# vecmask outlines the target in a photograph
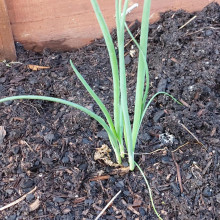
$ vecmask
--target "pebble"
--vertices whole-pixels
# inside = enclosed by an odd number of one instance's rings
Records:
[[[94,182],[96,181],[91,181],[90,184],[91,187],[94,187],[96,183]]]
[[[219,193],[216,195],[216,199],[219,204],[220,202],[220,193]]]
[[[14,102],[11,100],[10,101],[6,101],[2,103],[7,106],[8,106],[12,104]]]
[[[140,207],[139,210],[140,215],[144,217],[145,215],[146,217],[146,210],[145,212],[144,208]]]
[[[53,164],[53,159],[51,158],[42,157],[44,158],[42,160],[44,164],[48,164],[49,165]]]
[[[167,79],[161,79],[158,84],[157,88],[157,92],[165,92],[167,85]]]
[[[16,220],[17,216],[18,215],[14,214],[9,216],[5,219],[10,220]]]
[[[206,30],[205,35],[207,36],[211,36],[213,33],[213,31],[211,30]]]
[[[173,163],[173,161],[171,157],[167,156],[163,156],[161,159],[161,162],[164,164],[168,165],[169,163],[169,165]]]
[[[92,142],[86,138],[83,138],[82,143],[85,144],[90,144]]]
[[[92,199],[89,199],[85,200],[84,204],[87,206],[89,206],[94,203],[94,200]]]
[[[128,167],[129,166],[128,162],[125,161],[121,164],[125,167]]]
[[[159,110],[161,111],[156,112],[153,118],[153,120],[156,124],[159,120],[159,119],[165,115],[165,112],[163,110]]]
[[[70,159],[69,161],[69,157],[64,156],[62,159],[62,163],[65,163],[63,164],[69,163]]]
[[[115,184],[118,188],[124,188],[124,184],[123,180],[118,182]]]
[[[21,131],[17,130],[15,131],[11,131],[9,134],[9,139],[12,141],[19,139],[21,136]]]
[[[54,202],[59,203],[63,203],[65,200],[63,198],[59,197],[54,197],[53,200]]]
[[[106,131],[102,130],[103,131],[99,131],[97,134],[97,137],[100,138],[107,140],[108,140],[108,135]]]
[[[33,187],[35,184],[33,180],[31,179],[27,179],[29,180],[24,180],[22,184],[21,183],[21,188],[23,188],[24,189]]]
[[[81,164],[79,167],[80,170],[86,170],[88,165],[85,163],[86,164]]]
[[[219,55],[220,53],[218,49],[217,48],[214,50],[216,55]]]
[[[147,141],[148,141],[152,138],[151,137],[148,133],[144,133],[140,135],[140,140]]]
[[[11,189],[7,189],[6,192],[8,195],[13,195],[11,194],[15,191]]]
[[[19,146],[15,146],[15,148],[14,146],[12,150],[15,155],[19,154],[20,151],[20,147]]]
[[[211,188],[207,187],[203,190],[203,196],[207,197],[211,197],[213,195],[212,190]]]
[[[126,196],[130,196],[130,192],[126,190],[127,191],[123,191],[123,194]]]
[[[193,174],[189,173],[186,175],[186,179],[188,180],[191,179],[192,175]]]
[[[28,194],[26,197],[26,201],[30,202],[35,198],[34,194],[30,193],[32,194]]]
[[[128,54],[125,58],[125,63],[126,65],[130,64],[131,60],[130,54],[129,56]]]
[[[55,139],[55,138],[54,134],[50,133],[48,133],[48,134],[44,136],[44,141],[49,145],[51,145],[53,140]]]
[[[174,195],[177,197],[179,197],[181,194],[180,188],[178,187],[176,183],[172,182],[171,184],[170,182],[170,186]]]

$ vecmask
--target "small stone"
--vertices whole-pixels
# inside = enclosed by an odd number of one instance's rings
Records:
[[[140,136],[140,140],[145,141],[149,141],[151,138],[151,136],[147,133],[142,134]]]
[[[30,202],[35,198],[34,194],[30,193],[32,194],[28,194],[26,197],[26,201]]]
[[[21,188],[23,188],[24,189],[33,187],[35,184],[33,180],[31,179],[27,179],[29,180],[23,180],[25,181],[21,184]]]
[[[186,179],[188,180],[191,179],[192,175],[193,174],[189,173],[186,175]]]
[[[37,78],[33,77],[30,77],[29,79],[29,83],[33,85],[37,83],[38,82]]]
[[[55,138],[54,134],[50,133],[48,133],[48,134],[44,136],[44,141],[49,145],[51,145],[53,140],[55,139]]]
[[[173,162],[172,158],[168,156],[163,156],[161,160],[162,163],[167,165],[171,165]]]
[[[157,92],[165,92],[167,85],[167,79],[163,79],[163,77],[159,82],[157,88]]]
[[[153,118],[153,120],[156,124],[159,120],[159,119],[165,115],[165,113],[162,109],[161,111],[156,112]]]
[[[14,101],[11,100],[3,102],[4,105],[8,106],[12,104],[13,102]]]
[[[11,194],[15,191],[11,189],[7,189],[6,192],[8,195],[13,195]]]
[[[86,199],[84,202],[85,205],[88,206],[89,206],[94,203],[94,200],[92,199]]]
[[[12,150],[15,155],[19,154],[20,151],[20,147],[19,146],[15,146],[15,148],[14,146]]]
[[[146,217],[146,212],[144,208],[140,207],[139,210],[140,215],[144,217],[145,215]]]
[[[53,164],[53,159],[51,158],[42,157],[44,158],[42,160],[44,164],[48,164],[49,165]]]
[[[65,200],[63,198],[59,197],[54,197],[53,200],[54,202],[59,203],[63,203]]]
[[[7,78],[5,77],[1,77],[0,79],[0,83],[4,83],[5,82]],[[5,89],[3,85],[0,85],[0,92],[4,91]],[[3,88],[3,89],[2,90],[2,88]]]
[[[94,187],[96,183],[94,182],[96,181],[91,181],[90,184],[91,187]]]
[[[99,131],[97,134],[97,137],[107,140],[108,140],[108,135],[106,131],[102,130],[103,131]]]
[[[123,191],[123,194],[126,196],[130,196],[130,192],[128,191]]]
[[[131,60],[130,54],[129,56],[128,54],[125,58],[125,63],[126,65],[130,64]]]
[[[11,131],[9,134],[9,138],[12,142],[13,139],[13,141],[19,139],[21,136],[21,131],[17,130],[15,131]]]
[[[211,36],[213,33],[213,31],[211,30],[206,30],[205,35],[207,36]]]
[[[219,193],[216,195],[216,199],[219,204],[220,202],[220,193]]]
[[[174,195],[177,197],[181,195],[181,192],[179,187],[173,182],[169,184],[171,185],[170,186]]]
[[[219,55],[220,53],[218,49],[217,48],[214,50],[216,55]]]
[[[86,138],[83,138],[82,143],[85,144],[90,144],[92,142]]]
[[[211,197],[213,195],[212,190],[211,188],[207,187],[203,190],[203,196],[207,197]]]
[[[109,179],[109,183],[115,183],[116,180],[112,175]]]
[[[9,216],[5,219],[10,220],[16,220],[17,216],[18,215],[14,214]]]
[[[120,181],[115,184],[118,188],[124,188],[124,182],[122,181]]]
[[[125,167],[128,167],[129,166],[128,162],[125,161],[121,164]]]
[[[86,164],[81,164],[79,167],[80,170],[86,170],[88,165],[85,163]]]
[[[66,157],[66,156],[62,158],[62,163],[67,164],[65,163],[69,163],[70,159],[69,161],[69,157]]]

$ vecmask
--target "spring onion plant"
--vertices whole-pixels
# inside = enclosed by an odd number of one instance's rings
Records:
[[[134,162],[134,154],[139,131],[144,116],[149,106],[156,96],[161,94],[169,96],[175,101],[180,104],[174,97],[164,92],[159,92],[155,94],[148,100],[149,84],[149,74],[146,60],[147,56],[148,30],[149,28],[150,0],[144,0],[141,26],[140,39],[139,43],[135,40],[126,23],[126,15],[129,10],[128,5],[129,1],[127,0],[115,0],[115,14],[117,33],[117,44],[118,56],[117,58],[115,47],[108,28],[105,21],[98,4],[96,0],[90,0],[103,34],[109,54],[113,80],[114,104],[113,102],[114,112],[112,119],[109,112],[103,103],[76,68],[71,60],[70,61],[71,66],[77,76],[86,89],[100,108],[105,118],[99,116],[85,107],[69,101],[52,97],[29,95],[13,96],[0,99],[0,102],[19,99],[34,99],[61,103],[76,108],[87,114],[100,123],[107,133],[112,147],[115,153],[118,164],[121,164],[126,152],[127,151],[130,170],[134,170],[135,164],[140,170],[140,167]],[[136,93],[135,98],[134,119],[132,124],[129,117],[127,96],[126,73],[124,54],[124,38],[125,28],[136,45],[139,51],[139,57],[137,74]],[[154,207],[155,213],[159,216]]]

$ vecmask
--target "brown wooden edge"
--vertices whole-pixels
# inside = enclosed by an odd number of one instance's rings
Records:
[[[11,26],[6,5],[5,0],[0,0],[0,61],[4,60],[8,60],[12,61],[16,60],[16,53],[13,36],[12,33]]]

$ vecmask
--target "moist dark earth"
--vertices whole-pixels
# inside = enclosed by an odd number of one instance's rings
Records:
[[[135,159],[143,169],[152,189],[154,201],[157,210],[163,219],[220,219],[220,64],[220,6],[214,2],[200,12],[190,14],[183,11],[169,12],[162,14],[160,20],[150,26],[149,34],[148,61],[150,76],[150,97],[158,91],[166,91],[182,102],[183,106],[175,103],[168,97],[161,95],[153,101],[143,121],[137,144]],[[103,162],[94,160],[94,152],[104,144],[110,145],[106,134],[97,122],[78,110],[51,102],[22,100],[0,104],[0,207],[7,205],[34,189],[34,190],[15,205],[0,212],[0,218],[9,220],[32,219],[94,219],[111,199],[121,190],[120,194],[99,219],[158,219],[153,211],[146,185],[138,169],[133,172],[121,172],[121,168],[111,167]],[[113,100],[111,71],[107,51],[102,38],[85,47],[71,52],[53,52],[46,50],[41,54],[25,50],[17,42],[18,63],[0,63],[0,97],[26,94],[51,96],[66,99],[82,105],[102,116],[101,111],[77,78],[70,66],[69,59],[73,60],[78,69],[111,112]],[[132,121],[133,114],[138,52],[126,34],[125,58],[126,62],[130,116]],[[129,24],[138,41],[140,27],[138,23]],[[34,71],[29,68],[30,64],[50,67],[51,68]],[[163,136],[172,137],[170,143],[166,142]],[[179,28],[196,15],[194,19],[184,27]],[[126,158],[122,165],[128,166]],[[115,31],[111,34],[116,41]],[[113,153],[112,160],[116,161]]]

